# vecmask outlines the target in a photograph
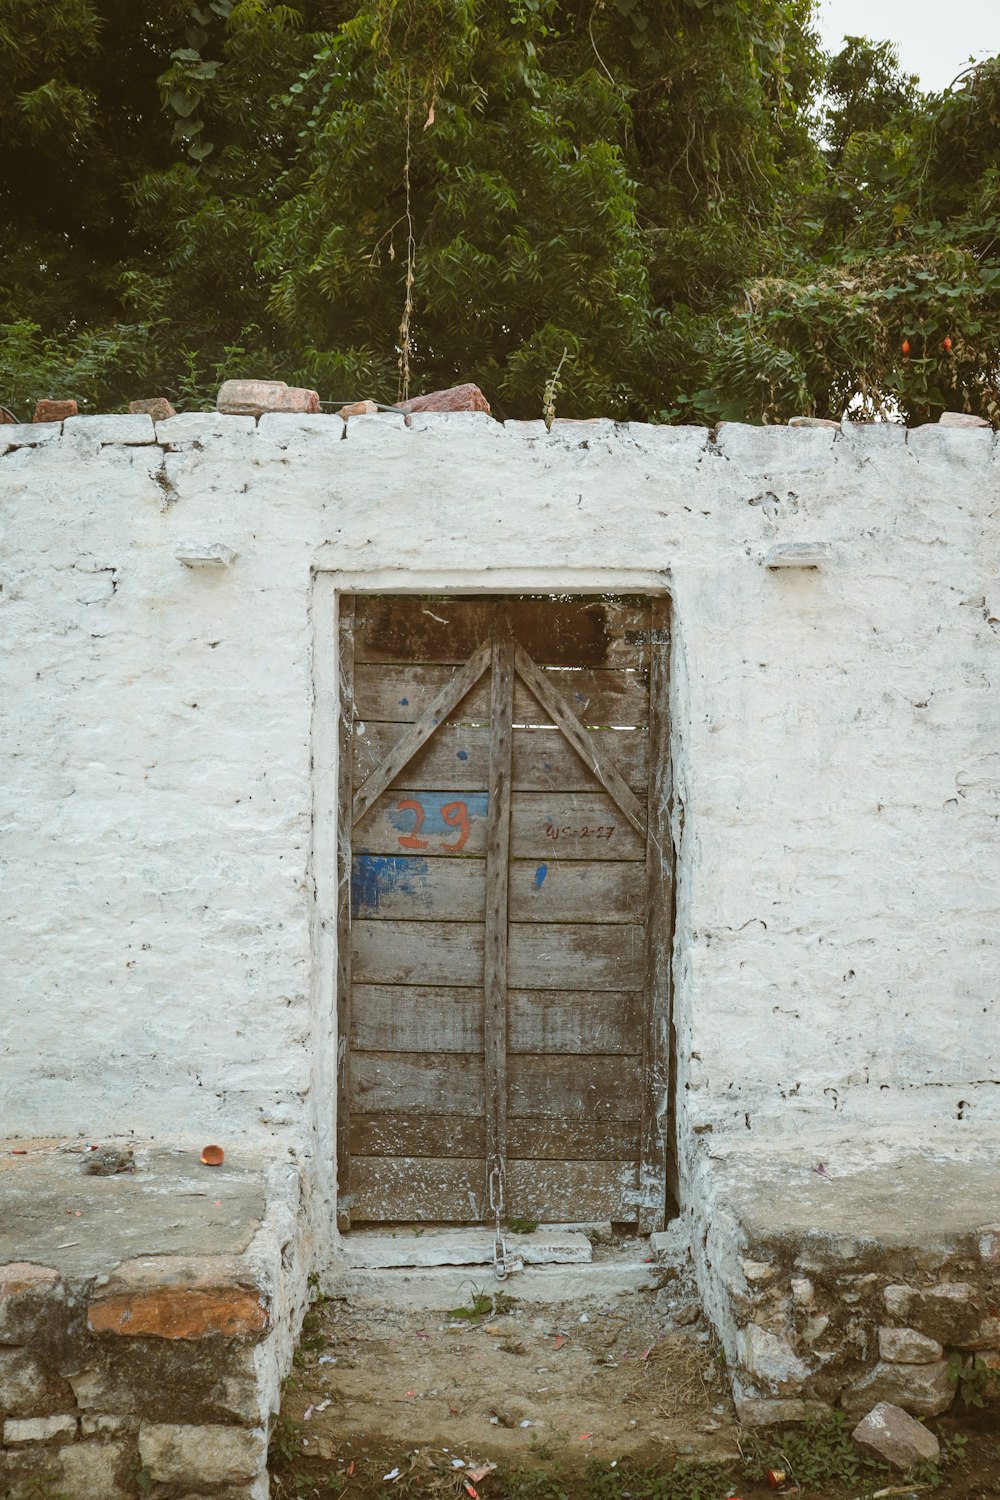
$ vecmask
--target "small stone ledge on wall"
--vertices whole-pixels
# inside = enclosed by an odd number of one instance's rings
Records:
[[[994,1402],[997,1386],[983,1372],[1000,1369],[1000,1190],[993,1157],[984,1146],[982,1159],[949,1162],[934,1154],[903,1150],[890,1162],[860,1161],[847,1150],[808,1165],[773,1156],[736,1153],[701,1164],[693,1218],[693,1252],[702,1296],[725,1349],[738,1415],[748,1426],[794,1421],[837,1406],[854,1422],[885,1401],[921,1418],[946,1412],[966,1381]]]
[[[196,1152],[165,1150],[128,1153],[129,1169],[108,1175],[88,1176],[86,1150],[25,1141],[0,1183],[0,1222],[17,1227],[0,1233],[0,1492],[42,1479],[75,1500],[128,1500],[139,1493],[161,1500],[266,1500],[268,1430],[291,1358],[308,1294],[305,1232],[299,1210],[299,1176],[294,1166],[245,1163],[215,1171],[200,1166]]]

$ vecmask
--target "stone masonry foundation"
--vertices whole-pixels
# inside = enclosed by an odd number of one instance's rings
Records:
[[[822,1158],[800,1141],[793,1153],[760,1155],[719,1149],[701,1159],[692,1215],[692,1245],[699,1286],[728,1358],[737,1413],[749,1425],[798,1420],[814,1410],[838,1406],[856,1420],[885,1400],[919,1417],[937,1416],[953,1404],[960,1379],[978,1358],[988,1368],[1000,1369],[1000,1192],[995,1149],[985,1140],[976,1156],[963,1144],[961,1161],[949,1156],[943,1142],[924,1150],[863,1139],[852,1144],[824,1142]]]
[[[135,1150],[135,1172],[103,1177],[86,1175],[88,1143],[49,1145],[26,1141],[0,1165],[0,1490],[43,1477],[76,1500],[122,1500],[139,1492],[161,1500],[262,1500],[269,1493],[266,1471],[268,1431],[308,1294],[297,1170],[289,1164],[204,1168],[192,1152]]]

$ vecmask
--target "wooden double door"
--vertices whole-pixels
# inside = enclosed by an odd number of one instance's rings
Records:
[[[669,969],[672,891],[667,811],[670,789],[666,704],[668,625],[666,600],[626,598],[436,598],[360,596],[341,600],[341,707],[338,1146],[340,1225],[380,1222],[492,1223],[498,1206],[503,1219],[572,1223],[602,1218],[652,1231],[664,1219],[669,1091]]]

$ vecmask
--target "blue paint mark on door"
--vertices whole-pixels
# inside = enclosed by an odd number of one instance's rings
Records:
[[[409,856],[376,856],[363,854],[353,858],[351,886],[352,917],[379,911],[384,896],[397,891],[411,896],[428,885],[428,868],[426,860]]]
[[[541,889],[548,872],[547,863],[542,863],[537,867],[533,882],[535,891]]]

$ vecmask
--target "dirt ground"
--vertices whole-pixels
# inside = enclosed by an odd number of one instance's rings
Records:
[[[768,1466],[785,1462],[782,1434],[749,1434],[737,1424],[720,1359],[688,1286],[678,1282],[661,1292],[547,1308],[519,1302],[484,1273],[470,1275],[468,1302],[459,1310],[358,1309],[335,1299],[317,1303],[309,1314],[272,1448],[275,1497],[452,1497],[458,1500],[613,1500],[633,1496],[640,1500],[762,1500],[775,1492],[765,1483]],[[863,1500],[878,1492],[900,1498],[934,1492],[943,1500],[987,1500],[1000,1495],[1000,1446],[996,1416],[972,1412],[971,1423],[957,1413],[935,1425],[943,1441],[962,1430],[967,1448],[935,1484],[901,1485],[899,1475],[844,1475],[827,1483],[798,1486],[790,1472],[778,1493]]]
[[[360,1451],[396,1448],[399,1461],[415,1446],[431,1445],[472,1460],[529,1460],[538,1449],[557,1447],[568,1454],[658,1457],[686,1452],[709,1458],[733,1453],[733,1416],[710,1339],[702,1329],[668,1329],[648,1298],[619,1298],[614,1304],[582,1303],[556,1309],[509,1305],[505,1296],[499,1314],[485,1313],[481,1319],[391,1309],[375,1314],[332,1302],[313,1314],[317,1325],[300,1353],[295,1390],[289,1392],[285,1410],[300,1421],[312,1406],[303,1442],[320,1450],[354,1444]]]
[[[643,1463],[729,1459],[737,1453],[735,1419],[714,1342],[703,1321],[692,1283],[674,1274],[662,1291],[548,1306],[518,1302],[515,1279],[498,1285],[489,1270],[470,1271],[464,1304],[441,1311],[355,1308],[335,1299],[316,1304],[309,1315],[282,1413],[286,1435],[293,1429],[302,1455],[334,1463],[343,1474],[354,1461],[355,1471],[384,1467],[380,1475],[432,1462],[456,1478],[494,1463],[499,1473],[556,1459],[562,1467],[581,1469],[594,1459]]]

